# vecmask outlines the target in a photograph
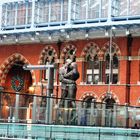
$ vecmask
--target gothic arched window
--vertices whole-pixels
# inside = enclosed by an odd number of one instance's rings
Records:
[[[100,71],[100,67],[98,55],[99,50],[97,46],[95,44],[91,43],[87,48],[85,48],[86,55],[85,56],[85,64],[84,69],[86,76],[86,83],[89,84],[98,84],[99,80]]]
[[[119,62],[118,57],[116,51],[116,49],[112,47],[111,59],[110,56],[109,49],[106,50],[105,59],[105,83],[108,84],[109,84],[109,79],[110,81],[110,83],[115,84],[117,84],[118,80],[118,74]]]

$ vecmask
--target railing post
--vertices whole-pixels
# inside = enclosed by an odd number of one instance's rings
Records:
[[[68,122],[68,108],[69,110],[68,106],[68,102],[70,101],[66,100],[65,99],[64,108],[64,124],[67,124]]]
[[[116,124],[117,120],[117,106],[118,105],[114,104],[113,109],[113,126],[116,127],[117,123]]]
[[[106,104],[104,102],[102,105],[102,115],[101,126],[105,126],[105,122],[106,114]]]
[[[37,101],[36,96],[33,97],[33,101],[32,114],[32,123],[35,123],[36,121],[36,105],[37,107],[36,103],[36,99]]]
[[[80,125],[81,119],[81,114],[82,102],[78,102],[77,108],[79,109],[77,109],[78,111],[77,115],[78,113],[78,125]]]
[[[135,125],[136,121],[136,117],[137,113],[136,112],[136,108],[134,108],[132,112],[132,117],[133,121],[132,122],[132,126],[131,127]]]
[[[128,104],[126,104],[125,107],[125,119],[126,119],[125,123],[125,127],[128,128],[129,126],[129,117]]]
[[[47,101],[46,114],[46,118],[45,122],[50,124],[52,121],[52,117],[51,119],[52,115],[52,103],[51,99],[53,95],[53,91],[54,79],[54,68],[50,67],[48,67],[48,73],[47,77],[48,77],[47,92],[47,97],[48,95]]]
[[[94,110],[95,100],[93,99],[91,103],[90,116],[90,125],[95,125],[95,123]]]
[[[18,121],[19,109],[19,94],[16,94],[16,98],[15,107],[15,112],[14,117],[16,118],[14,118],[16,122]]]

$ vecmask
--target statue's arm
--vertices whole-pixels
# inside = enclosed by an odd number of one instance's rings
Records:
[[[65,78],[68,78],[74,74],[74,71],[72,69],[71,71],[65,74],[64,75]]]
[[[68,79],[66,77],[65,78],[63,74],[59,73],[59,78],[60,82],[62,82],[68,84],[74,84],[76,82],[74,80]]]

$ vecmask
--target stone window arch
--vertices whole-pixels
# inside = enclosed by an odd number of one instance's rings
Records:
[[[88,84],[98,84],[98,83],[100,79],[100,73],[101,75],[100,71],[101,73],[100,68],[100,50],[97,44],[96,44],[92,42],[88,44],[87,45],[83,50],[82,52],[82,56],[84,59],[82,70],[83,72],[82,77],[84,78],[82,78],[84,82],[86,82]]]
[[[40,55],[39,62],[40,65],[45,65],[52,64],[56,66],[57,55],[56,50],[52,47],[54,46],[49,45],[45,47],[42,51]],[[48,70],[44,70],[46,71],[41,71],[41,72],[40,80],[44,79],[42,80],[48,80]],[[54,79],[56,79],[56,69],[54,69]]]
[[[66,59],[70,59],[74,61],[77,61],[75,60],[76,56],[76,53],[77,49],[75,45],[71,44],[67,44],[62,51],[61,54],[60,58],[62,59],[63,63],[65,63]]]
[[[111,56],[110,54],[110,50],[109,43],[106,43],[102,49],[103,54],[104,58],[104,59],[105,64],[104,62],[102,66],[103,68],[103,78],[102,78],[104,83],[107,84],[109,83],[109,81],[110,79],[110,83],[114,84],[117,84],[119,80],[119,62],[120,50],[118,46],[113,41],[111,49]]]
[[[14,63],[19,61],[22,62],[24,63],[22,64],[28,64],[26,65],[30,64],[28,60],[22,55],[18,53],[14,53],[16,54],[13,54],[6,59],[0,67],[0,84],[3,85],[5,84],[6,77],[9,71],[14,64]],[[31,70],[31,74],[33,83],[33,85],[36,85],[36,79],[35,74],[33,70]]]

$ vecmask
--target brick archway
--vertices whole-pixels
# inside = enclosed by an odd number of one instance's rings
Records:
[[[81,56],[81,57],[86,58],[84,57],[88,54],[86,53],[89,53],[89,49],[92,47],[95,48],[96,52],[96,53],[98,56],[99,58],[100,56],[100,50],[99,46],[95,43],[93,42],[91,42],[87,44],[82,51]]]
[[[120,102],[117,96],[113,93],[111,93],[111,98],[114,99],[117,104],[120,104]],[[104,93],[99,97],[97,101],[99,102],[103,102],[103,101],[107,96],[106,97],[106,92]]]
[[[69,56],[70,58],[76,56],[76,53],[77,49],[75,45],[71,44],[67,44],[63,49],[61,53],[61,54],[60,58],[63,59],[67,59]],[[71,54],[70,51],[73,50],[74,54]]]
[[[14,53],[16,54],[13,54],[6,59],[0,67],[0,82],[1,86],[5,83],[6,77],[9,71],[16,61],[20,61],[24,63],[25,64],[31,64],[29,62],[25,57],[18,53]],[[36,82],[35,74],[33,70],[31,70],[31,74],[33,82],[34,85]]]
[[[115,52],[117,56],[121,56],[121,52],[119,47],[116,43],[112,42],[112,48],[114,48],[114,54]],[[104,57],[105,52],[106,54],[107,49],[109,49],[110,43],[108,42],[106,43],[105,43],[103,47],[101,49],[101,56]]]
[[[88,97],[92,97],[96,100],[99,98],[97,96],[94,92],[90,91],[89,92],[85,92],[80,98],[80,100],[83,100]]]

